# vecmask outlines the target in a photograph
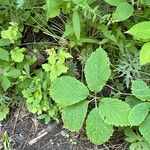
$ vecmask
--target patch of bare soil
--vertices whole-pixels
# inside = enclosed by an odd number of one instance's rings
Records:
[[[6,131],[11,139],[11,144],[10,142],[11,148],[13,150],[127,150],[128,145],[123,139],[122,135],[116,135],[107,143],[100,146],[96,146],[90,143],[86,138],[84,131],[80,131],[80,133],[71,133],[65,129],[63,128],[61,124],[53,123],[46,125],[45,125],[38,120],[32,115],[22,108],[18,108],[18,109],[10,115],[12,116],[0,125],[2,125],[0,129],[1,136]],[[1,150],[3,150],[2,145],[0,149]]]

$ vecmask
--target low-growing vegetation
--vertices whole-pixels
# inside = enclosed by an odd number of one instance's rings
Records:
[[[117,129],[123,134],[126,141],[130,143],[129,150],[150,150],[150,144],[150,80],[150,0],[51,0],[0,0],[0,122],[9,118],[10,111],[20,106],[24,107],[30,112],[36,115],[38,119],[42,120],[47,124],[54,121],[58,122],[62,121],[65,128],[72,132],[80,132],[80,129],[84,129],[86,133],[88,140],[94,144],[99,145],[103,144],[109,140]]]

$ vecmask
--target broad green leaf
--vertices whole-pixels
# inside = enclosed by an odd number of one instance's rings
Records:
[[[104,122],[99,115],[99,110],[96,108],[92,110],[89,114],[86,121],[86,133],[89,140],[93,143],[99,145],[104,143],[108,141],[112,135],[113,133],[113,127],[105,123]]]
[[[104,98],[100,100],[99,111],[99,113],[101,117],[104,121],[106,123],[110,125],[121,126],[126,126],[130,125],[128,120],[128,116],[131,110],[130,106],[126,103],[118,99],[114,98]]]
[[[88,59],[85,65],[85,69],[84,70],[86,81],[90,90],[94,92],[99,92],[104,86],[108,80],[111,74],[110,65],[110,64],[107,54],[102,48],[98,48],[95,52],[94,51]]]
[[[73,25],[74,32],[77,38],[77,40],[80,40],[80,34],[81,30],[80,23],[81,25],[80,21],[80,17],[79,14],[77,10],[76,9],[73,13],[72,17]]]
[[[87,112],[88,105],[88,101],[85,101],[81,102],[71,106],[65,107],[62,112],[62,118],[64,125],[64,127],[68,129],[73,132],[78,131],[80,130],[78,129],[81,129],[83,125]]]
[[[9,52],[2,48],[0,48],[0,60],[9,61]]]
[[[150,21],[143,21],[145,22],[141,22],[133,26],[127,33],[131,34],[135,38],[139,40],[149,41],[150,39]]]
[[[150,63],[150,42],[146,43],[145,43],[142,48],[140,52],[140,64],[141,66],[146,64],[149,63]]]
[[[0,105],[0,121],[4,120],[6,117],[6,116],[9,112],[9,108],[6,106],[4,106]]]
[[[150,146],[148,142],[146,141],[141,141],[143,140],[136,142],[137,143],[133,143],[129,146],[129,150],[149,150],[150,148]],[[140,140],[140,139],[139,138],[139,140]]]
[[[53,18],[59,15],[60,13],[60,1],[58,0],[46,0],[46,9],[47,21],[49,18]]]
[[[130,121],[131,126],[137,126],[142,123],[148,114],[149,110],[149,105],[146,103],[142,103],[135,105],[130,112],[128,117],[129,119],[129,123]]]
[[[132,16],[133,12],[134,11],[133,6],[126,2],[119,4],[117,7],[113,17],[113,21],[116,22],[124,21],[125,20]]]
[[[50,94],[53,100],[54,100],[59,104],[63,106],[69,106],[79,102],[83,100],[88,96],[89,92],[86,86],[82,83],[76,79],[72,77],[67,76],[63,76],[58,78],[52,83],[50,90]]]
[[[104,0],[105,2],[111,5],[117,6],[122,3],[125,2],[127,2],[127,0]]]
[[[2,81],[1,85],[5,92],[11,85],[10,80],[9,81],[8,77],[4,76],[1,77],[1,83]]]
[[[145,139],[149,142],[150,142],[150,113],[143,122],[144,123],[140,124],[139,129],[140,132]]]
[[[134,95],[135,96],[141,100],[144,101],[148,100],[146,101],[150,101],[150,89],[144,81],[140,80],[136,80],[132,81],[132,87],[131,88],[132,92]]]

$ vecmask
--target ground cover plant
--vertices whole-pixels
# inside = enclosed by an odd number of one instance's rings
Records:
[[[124,135],[125,140],[130,143],[129,149],[134,150],[146,150],[150,149],[150,85],[150,9],[150,1],[148,0],[54,0],[31,1],[27,0],[0,0],[0,96],[0,122],[8,119],[11,111],[17,107],[22,106],[35,115],[38,119],[43,120],[46,124],[54,122],[62,122],[65,128],[72,132],[80,132],[81,129],[85,130],[87,139],[96,145],[101,145],[108,141],[113,135],[114,131],[117,131]],[[4,143],[5,149],[9,149],[10,146]]]

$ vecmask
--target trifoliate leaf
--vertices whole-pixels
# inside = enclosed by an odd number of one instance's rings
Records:
[[[63,106],[69,106],[79,102],[83,100],[88,96],[89,92],[86,86],[82,83],[76,79],[72,77],[67,76],[63,76],[58,78],[52,83],[50,90],[50,94],[53,99],[54,100],[59,104]]]
[[[117,6],[122,3],[125,2],[127,2],[127,0],[104,0],[105,2],[111,5]]]
[[[142,48],[140,52],[140,64],[141,66],[146,64],[149,63],[150,63],[150,42],[146,43],[145,43]]]
[[[85,65],[85,69],[84,69],[86,81],[90,90],[94,92],[99,92],[104,86],[111,74],[110,65],[109,58],[108,60],[107,54],[102,48],[98,48],[95,52],[94,51],[88,59]]]
[[[104,98],[100,100],[99,111],[99,113],[101,117],[104,121],[106,123],[110,125],[121,126],[126,126],[130,125],[128,120],[128,116],[131,110],[130,106],[126,103],[118,99],[112,98]]]
[[[149,142],[150,142],[150,113],[143,122],[144,123],[140,124],[139,129],[140,132],[145,139]]]
[[[9,81],[8,77],[4,76],[1,76],[1,83],[2,81],[1,85],[5,92],[11,85],[10,80]]]
[[[134,11],[133,6],[126,2],[119,4],[117,7],[113,17],[113,21],[116,22],[124,21],[125,20],[132,16],[133,12]]]
[[[80,23],[80,18],[79,14],[77,10],[76,9],[73,13],[72,17],[73,25],[74,32],[77,38],[77,40],[80,40],[80,34],[81,30]]]
[[[133,26],[127,33],[128,33],[134,36],[134,38],[139,39],[137,40],[149,41],[150,39],[150,21],[146,21],[139,23]]]
[[[0,48],[0,60],[9,61],[9,52],[2,48]]]
[[[6,117],[6,116],[9,112],[9,108],[6,106],[4,106],[0,105],[0,121],[4,120]]]
[[[113,133],[113,127],[105,123],[104,122],[99,115],[99,110],[96,108],[92,110],[89,114],[86,121],[86,133],[89,140],[93,143],[99,145],[104,143],[108,141],[112,135]]]
[[[132,87],[131,88],[132,92],[134,95],[135,96],[141,100],[144,101],[148,100],[146,101],[150,101],[150,89],[144,81],[140,80],[134,80],[136,81],[132,81]]]
[[[135,105],[130,112],[128,118],[131,125],[132,126],[137,126],[142,123],[148,114],[149,110],[149,106],[148,103],[142,103]]]
[[[64,125],[64,127],[68,129],[73,132],[78,131],[82,128],[84,121],[84,120],[86,116],[88,105],[88,101],[85,101],[81,102],[77,104],[70,106],[64,108],[62,112],[62,118]]]

